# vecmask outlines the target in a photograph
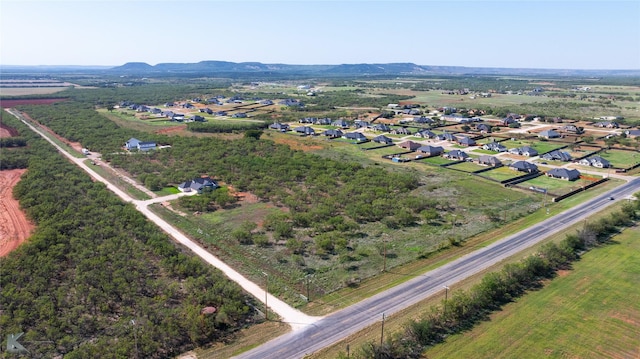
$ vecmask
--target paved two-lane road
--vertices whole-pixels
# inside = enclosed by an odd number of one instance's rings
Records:
[[[333,344],[348,336],[361,330],[382,319],[382,314],[390,315],[442,291],[444,286],[451,285],[479,272],[537,243],[551,235],[571,225],[586,219],[593,213],[640,190],[640,179],[635,179],[617,188],[522,231],[462,257],[441,267],[361,302],[330,315],[302,330],[284,335],[239,356],[236,358],[280,358],[299,358]]]

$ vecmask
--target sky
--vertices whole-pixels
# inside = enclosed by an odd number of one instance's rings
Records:
[[[93,0],[0,0],[0,65],[90,65],[119,66],[128,62],[165,63],[193,63],[207,60],[295,64],[343,64],[403,62],[435,66],[497,67],[512,68],[630,70],[640,69],[640,1],[542,0],[463,1],[413,0],[406,1],[340,0],[259,1],[237,0],[162,1],[152,0],[107,1]]]

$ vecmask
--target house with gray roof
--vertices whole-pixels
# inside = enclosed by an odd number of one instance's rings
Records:
[[[459,136],[456,138],[456,142],[461,145],[464,146],[475,146],[476,144],[475,140],[472,139],[466,136]]]
[[[456,160],[465,160],[469,158],[469,156],[466,152],[459,150],[453,150],[444,154],[444,157],[449,159]]]
[[[507,151],[507,147],[498,142],[491,142],[482,146],[483,149],[486,150],[497,152],[505,152]]]
[[[299,133],[305,135],[315,135],[315,130],[312,128],[308,126],[299,126],[301,127],[296,127],[294,130],[294,132]]]
[[[186,181],[178,185],[178,189],[183,192],[190,192],[194,191],[200,194],[207,190],[213,190],[219,187],[218,183],[214,180],[207,176],[203,176],[205,177],[196,178],[192,180]]]
[[[359,132],[348,132],[350,133],[345,133],[342,137],[342,138],[350,140],[354,140],[357,142],[364,142],[368,141],[368,140],[366,136]]]
[[[381,135],[374,137],[372,140],[373,142],[385,144],[393,144],[393,140],[392,139],[388,137],[383,135]]]
[[[154,149],[156,149],[157,145],[155,142],[147,141],[141,141],[135,138],[131,138],[126,142],[124,148],[130,151],[132,150],[147,151]]]
[[[565,180],[570,181],[576,180],[580,178],[580,173],[579,171],[575,169],[558,168],[554,168],[546,172],[546,175],[550,177],[557,178]]]
[[[497,157],[488,155],[480,155],[478,159],[478,164],[486,166],[497,167],[503,166],[502,165],[502,163]]]
[[[599,156],[591,156],[591,157],[580,159],[579,164],[587,166],[590,166],[598,168],[608,168],[611,166],[609,161]]]
[[[269,125],[269,128],[272,129],[283,132],[289,131],[290,127],[288,124],[278,123],[280,122],[274,122],[273,124]]]
[[[422,146],[417,149],[416,148],[416,152],[427,155],[429,157],[442,155],[444,152],[444,148],[440,146],[436,146],[424,145],[426,146]]]
[[[437,135],[433,132],[427,129],[423,129],[415,133],[415,136],[425,138],[432,139],[437,137]]]
[[[402,148],[407,149],[411,151],[415,151],[417,149],[421,147],[421,144],[413,141],[405,141],[398,144],[398,146]]]
[[[567,152],[562,151],[558,150],[554,150],[554,151],[549,152],[541,156],[541,158],[548,160],[556,160],[566,162],[571,161],[572,159],[571,155]]]
[[[339,138],[343,136],[345,134],[339,129],[330,129],[325,131],[321,134],[323,135],[330,138]]]
[[[525,161],[515,161],[509,165],[509,168],[521,172],[536,173],[539,171],[538,168],[535,164]]]
[[[538,135],[538,137],[543,138],[549,139],[554,138],[560,138],[561,136],[559,133],[553,130],[544,130],[546,131],[541,131]]]
[[[538,151],[533,148],[529,146],[522,146],[524,147],[510,149],[508,153],[519,155],[530,157],[533,157],[538,155]]]

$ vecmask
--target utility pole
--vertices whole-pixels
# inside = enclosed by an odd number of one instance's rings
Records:
[[[386,314],[382,313],[382,318],[381,333],[380,346],[384,345],[383,344],[384,329],[385,315]]]
[[[383,236],[383,272],[386,272],[386,240]]]
[[[310,302],[310,274],[308,274],[305,276],[306,280],[306,286],[307,298],[307,302]]]
[[[266,279],[265,280],[265,320],[268,321],[268,305],[267,301],[268,295],[268,279],[269,277],[267,273],[266,272],[262,272]]]
[[[447,286],[443,286],[445,290],[445,294],[444,307],[444,314],[446,317],[446,312],[448,296],[448,290],[451,289]]]

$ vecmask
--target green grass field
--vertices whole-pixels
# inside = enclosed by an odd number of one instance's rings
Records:
[[[487,168],[486,166],[482,166],[471,162],[464,162],[458,164],[452,165],[448,167],[447,168],[459,170],[467,172],[475,172]]]
[[[588,184],[592,183],[592,181],[580,179],[573,181],[568,181],[560,179],[549,177],[545,175],[523,182],[518,185],[523,186],[532,186],[540,188],[544,188],[548,190],[548,192],[558,195],[564,194],[577,189]]]
[[[522,175],[526,173],[516,171],[511,169],[507,167],[500,167],[495,169],[481,173],[483,177],[486,177],[500,181],[509,179],[517,177]]]
[[[418,162],[425,163],[437,166],[444,164],[448,164],[456,161],[454,161],[444,158],[440,156],[434,156],[436,157],[425,158],[427,159],[422,159]]]
[[[640,153],[635,151],[609,150],[604,150],[606,151],[601,151],[598,155],[610,161],[611,165],[615,167],[622,168],[627,168],[640,161]]]
[[[490,320],[479,325],[468,332],[448,338],[446,343],[431,348],[423,354],[429,358],[634,358],[640,357],[640,272],[640,228],[636,227],[627,230],[613,239],[612,243],[586,253],[580,261],[574,263],[573,270],[562,272],[542,289],[528,294],[491,316]]]

